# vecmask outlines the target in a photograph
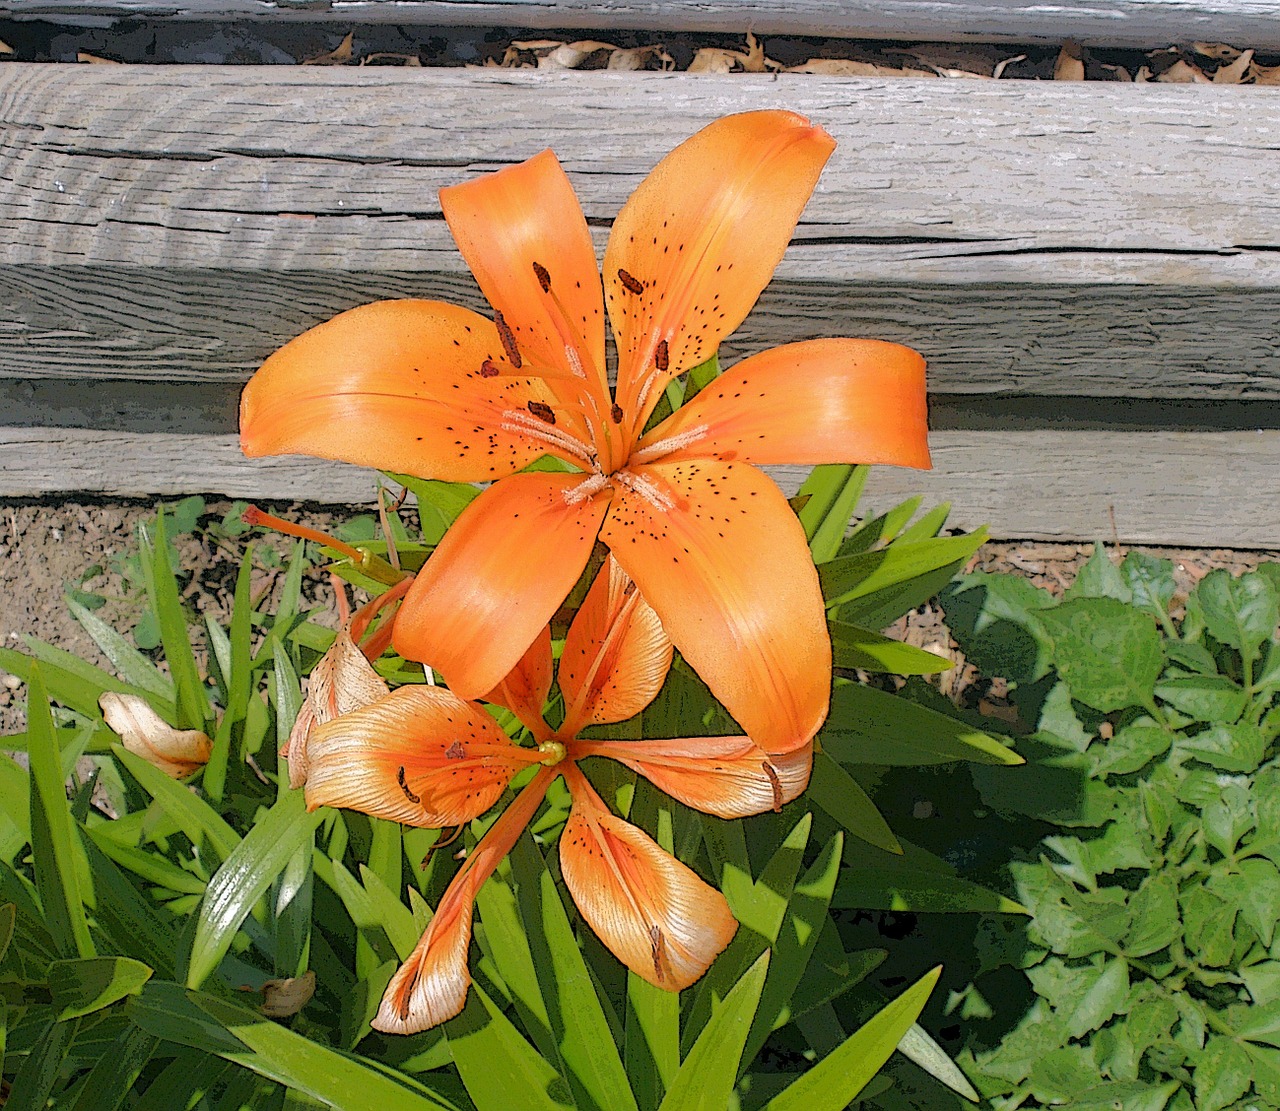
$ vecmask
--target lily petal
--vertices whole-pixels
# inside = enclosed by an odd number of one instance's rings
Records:
[[[308,748],[310,763],[305,793],[309,810],[324,805],[343,807],[412,826],[435,828],[460,824],[484,814],[498,799],[514,775],[538,760],[538,751],[514,745],[484,710],[440,687],[404,686],[378,701],[314,729]]]
[[[774,482],[750,465],[689,461],[636,467],[619,486],[600,535],[656,611],[673,643],[751,739],[772,755],[796,750],[810,741],[825,718],[830,701],[831,651],[820,587],[802,527]]]
[[[597,575],[568,632],[560,663],[559,678],[567,712],[560,733],[572,737],[588,722],[602,724],[623,721],[642,711],[657,696],[667,675],[673,655],[672,645],[655,613],[614,558],[608,558]]]
[[[413,951],[389,983],[371,1026],[386,1033],[410,1034],[434,1027],[461,1012],[471,980],[467,961],[476,893],[514,844],[537,809],[555,773],[546,768],[533,779],[483,836],[445,892],[429,925]]]
[[[924,358],[908,347],[883,341],[859,339],[820,339],[781,346],[747,358],[719,377],[642,439],[635,458],[661,457],[666,463],[685,458],[708,457],[762,464],[864,463],[929,468]]]
[[[706,360],[749,313],[783,255],[799,217],[835,144],[829,135],[803,117],[784,111],[761,111],[725,117],[705,127],[666,156],[632,195],[614,223],[604,261],[605,297],[619,352],[618,400],[638,431],[671,378]]]
[[[311,737],[316,727],[371,703],[387,695],[390,689],[355,642],[347,629],[341,629],[332,645],[312,670],[308,678],[306,695],[282,753],[287,757],[291,789],[296,789],[306,784],[310,763],[309,747]]]
[[[240,406],[241,447],[248,456],[299,453],[397,472],[452,481],[481,481],[509,475],[550,450],[546,443],[510,426],[512,413],[528,413],[528,404],[555,400],[544,383],[509,374],[482,375],[482,364],[510,370],[494,323],[470,311],[432,300],[379,301],[344,312],[295,338],[269,358],[245,387]]]
[[[482,698],[510,672],[562,603],[587,562],[609,500],[605,491],[579,496],[573,492],[589,479],[581,474],[531,473],[512,476],[491,485],[463,511],[418,575],[398,614],[392,645],[402,656],[429,664],[441,672],[449,686],[463,698]]]
[[[807,785],[812,767],[812,744],[787,754],[770,756],[744,735],[665,740],[575,742],[570,749],[572,757],[601,756],[615,759],[643,776],[668,795],[693,808],[728,820],[777,810],[800,795]]]
[[[723,895],[662,849],[641,830],[610,813],[583,774],[572,764],[564,772],[573,796],[572,810],[560,838],[561,869],[566,885],[585,920],[611,951],[632,971],[654,985],[672,991],[680,991],[698,980],[736,933],[737,924]]]
[[[484,695],[482,700],[505,708],[514,713],[539,741],[550,734],[542,715],[553,677],[553,666],[550,627],[546,626],[508,675],[491,691]]]
[[[547,150],[524,162],[439,191],[442,209],[459,248],[486,298],[504,317],[518,351],[535,366],[555,368],[581,378],[584,374],[599,400],[606,395],[603,301],[594,248],[583,212],[569,180],[553,152]]]
[[[137,695],[107,691],[100,696],[99,705],[106,725],[119,736],[125,748],[175,779],[184,778],[206,765],[211,755],[212,740],[200,730],[178,730],[162,719],[144,698]]]

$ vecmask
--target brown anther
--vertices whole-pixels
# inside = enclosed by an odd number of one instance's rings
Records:
[[[533,261],[532,266],[541,288],[544,293],[549,292],[551,287],[551,279],[548,270],[537,262]]]
[[[628,581],[623,593],[625,598],[630,596],[636,591],[636,583],[633,581]]]
[[[460,741],[455,740],[445,752],[446,759],[452,760],[456,760],[464,758],[466,753],[465,749]]]
[[[621,424],[624,414],[621,406],[615,403],[612,407],[610,413],[611,418],[614,424]]]
[[[397,774],[397,780],[400,787],[408,800],[415,804],[421,804],[421,798],[414,793],[408,786],[406,780],[406,770],[404,766],[399,766]]]
[[[655,976],[659,982],[665,980],[665,974],[662,963],[664,939],[661,929],[656,925],[651,925],[649,932]]]
[[[659,341],[655,350],[655,365],[660,372],[666,372],[669,368],[669,351],[668,342],[665,338]]]
[[[490,378],[498,376],[500,372],[496,364],[491,359],[486,359],[481,363],[480,374],[482,378]]]
[[[619,280],[627,291],[634,294],[642,294],[644,291],[644,285],[637,279],[625,270],[620,268],[617,273]]]
[[[773,795],[773,809],[775,813],[781,812],[782,806],[782,786],[776,770],[768,760],[762,762],[762,767],[769,780]]]
[[[547,403],[538,401],[531,401],[527,402],[527,407],[530,413],[546,423],[554,425],[557,421],[553,410]]]
[[[513,331],[506,322],[503,315],[500,311],[495,311],[494,321],[503,347],[509,361],[515,369],[520,369],[522,365],[522,358],[518,349]]]

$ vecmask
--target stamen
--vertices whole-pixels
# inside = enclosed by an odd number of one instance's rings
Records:
[[[665,974],[662,963],[664,944],[664,939],[661,929],[656,925],[651,925],[649,932],[655,976],[660,982],[665,980]]]
[[[773,795],[773,812],[780,813],[782,808],[782,786],[776,770],[769,761],[762,761],[762,768],[769,779]]]
[[[486,358],[481,365],[480,372],[481,378],[490,378],[498,376],[500,372],[496,364],[491,360]]]
[[[624,414],[622,407],[618,404],[615,403],[612,407],[610,412],[611,418],[614,424],[620,425],[622,421]]]
[[[577,459],[587,466],[594,466],[595,455],[591,448],[571,434],[534,418],[530,413],[518,410],[508,410],[503,413],[504,419],[500,426],[503,430],[540,440],[556,450]]]
[[[573,487],[563,492],[564,499],[567,505],[574,506],[591,497],[609,485],[609,479],[601,473],[595,473]]]
[[[532,266],[542,291],[545,293],[549,292],[551,287],[551,279],[548,270],[537,262],[533,261]]]
[[[501,342],[508,359],[515,369],[521,369],[523,361],[517,346],[513,331],[506,322],[503,315],[500,311],[495,311],[494,321]]]
[[[625,270],[620,268],[617,272],[618,278],[622,285],[627,291],[637,295],[644,293],[644,287],[641,282]]]
[[[652,461],[672,452],[683,449],[701,440],[708,434],[709,426],[704,424],[659,440],[633,453],[629,461],[634,464],[641,464]]]
[[[400,787],[408,800],[415,804],[421,804],[421,798],[412,791],[408,786],[406,782],[406,770],[404,766],[399,766],[397,774],[397,780]]]
[[[554,425],[556,422],[555,414],[550,405],[540,401],[530,400],[527,404],[528,411],[533,415],[546,423]]]
[[[564,348],[566,357],[574,374],[581,379],[586,377],[581,358],[576,348],[567,343]]]
[[[665,511],[672,509],[675,504],[674,500],[651,479],[646,476],[639,476],[627,471],[621,471],[613,474],[613,479],[625,488],[643,498],[656,508]]]
[[[265,527],[285,534],[312,541],[341,553],[358,565],[365,563],[366,553],[320,531],[288,521],[270,514],[253,505],[249,505],[242,511],[241,519],[246,525]]]
[[[655,364],[658,370],[665,373],[669,368],[669,348],[667,339],[663,339],[659,341],[655,350]]]
[[[420,870],[426,869],[434,853],[451,845],[460,837],[464,828],[460,825],[454,829],[453,833],[447,838],[443,840],[439,840],[430,847],[422,860],[420,864]]]

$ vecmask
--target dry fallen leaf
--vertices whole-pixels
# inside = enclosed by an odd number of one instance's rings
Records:
[[[119,736],[126,750],[142,758],[176,780],[190,774],[207,764],[213,743],[206,734],[197,730],[178,730],[163,720],[144,698],[136,695],[105,691],[100,697],[99,703],[106,725]]]
[[[384,61],[395,62],[403,66],[414,67],[421,67],[422,63],[418,55],[392,52],[376,52],[362,57],[359,64],[363,66]]]
[[[77,62],[82,63],[96,64],[119,65],[124,63],[115,60],[94,55],[87,52],[82,51],[77,53]]]
[[[314,971],[308,970],[299,977],[267,980],[263,985],[262,990],[264,999],[261,1010],[265,1016],[273,1018],[284,1018],[296,1015],[315,994],[316,978]]]
[[[718,48],[703,48],[696,53],[688,69],[689,73],[721,73],[738,72],[759,73],[782,70],[782,66],[765,56],[763,44],[749,31],[746,36],[747,52]]]
[[[1219,84],[1239,84],[1247,78],[1254,54],[1254,50],[1246,50],[1236,60],[1227,65],[1221,66],[1213,75],[1212,82]]]
[[[1085,81],[1085,70],[1083,49],[1079,44],[1072,41],[1068,41],[1063,43],[1056,61],[1053,74],[1054,80]]]
[[[1254,64],[1252,70],[1255,83],[1261,85],[1280,85],[1280,66],[1266,67]]]
[[[1184,59],[1179,59],[1170,67],[1157,75],[1155,79],[1157,82],[1174,83],[1210,83],[1210,79],[1198,68],[1190,64]]]
[[[315,57],[306,59],[301,62],[302,65],[344,65],[351,62],[353,55],[353,32],[348,32],[339,45],[332,52]]]
[[[12,54],[16,52],[14,48],[4,41],[0,40],[0,54]]]
[[[1204,42],[1194,42],[1192,46],[1193,52],[1220,62],[1229,63],[1240,57],[1242,50],[1228,44]]]

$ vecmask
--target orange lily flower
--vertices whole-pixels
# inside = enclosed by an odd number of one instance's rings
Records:
[[[536,766],[536,774],[475,846],[441,898],[427,931],[391,981],[372,1025],[385,1032],[411,1033],[439,1024],[461,1011],[470,982],[467,957],[476,893],[516,842],[557,776],[565,776],[573,807],[558,841],[562,875],[585,921],[629,969],[657,986],[677,992],[699,979],[738,928],[725,898],[636,827],[611,813],[576,763],[587,757],[614,757],[686,805],[730,819],[778,808],[804,791],[812,763],[812,745],[774,758],[743,736],[644,741],[579,739],[587,725],[613,723],[635,716],[658,694],[672,660],[672,646],[657,617],[613,558],[599,573],[567,635],[558,675],[567,713],[554,731],[541,715],[553,679],[549,627],[486,699],[513,711],[528,730],[536,746],[514,744],[482,706],[438,686],[405,686],[371,704],[314,728],[308,745],[307,804],[347,807],[414,826],[443,827],[476,819],[495,803],[517,773]]]
[[[904,346],[871,340],[831,339],[793,343],[745,359],[648,433],[644,428],[670,380],[708,359],[748,314],[779,261],[835,141],[793,112],[765,111],[726,117],[703,129],[663,159],[622,209],[608,240],[601,283],[588,226],[568,179],[552,152],[440,192],[444,215],[483,292],[495,309],[494,321],[442,302],[382,301],[351,310],[301,335],[268,359],[243,392],[241,446],[250,455],[297,452],[444,480],[493,482],[462,514],[418,576],[398,619],[393,644],[403,656],[430,663],[463,698],[480,697],[509,672],[573,587],[597,538],[605,542],[659,614],[672,641],[750,737],[771,754],[796,750],[811,740],[828,712],[832,661],[821,592],[802,528],[775,483],[750,464],[856,462],[929,467],[923,358]],[[610,392],[605,363],[605,307],[618,351],[617,388]],[[514,473],[548,452],[574,467],[574,473]]]

